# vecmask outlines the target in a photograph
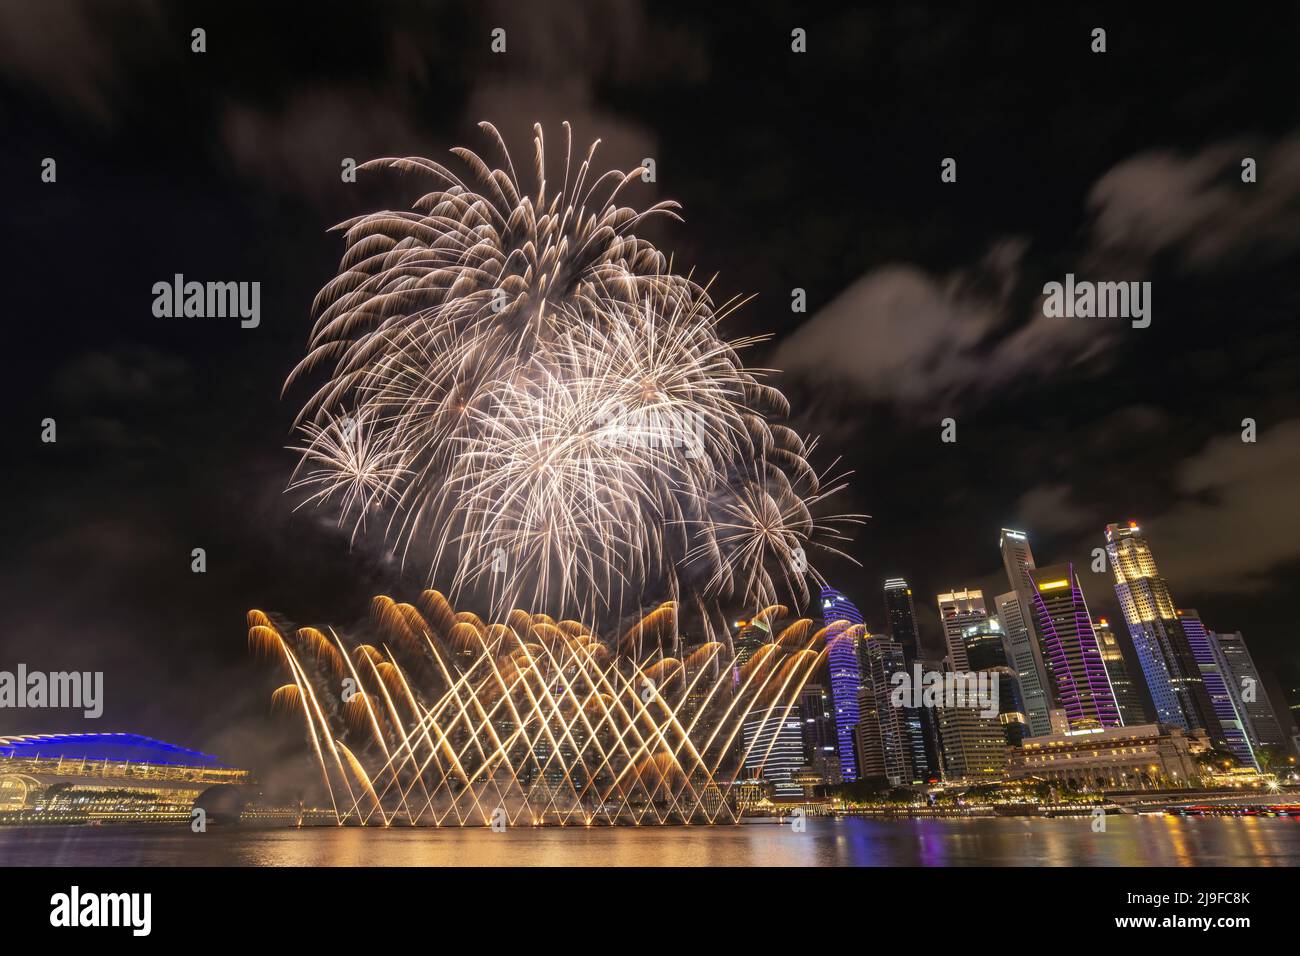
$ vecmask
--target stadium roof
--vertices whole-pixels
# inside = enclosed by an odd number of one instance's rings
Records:
[[[217,757],[197,751],[136,734],[124,733],[83,733],[79,734],[52,734],[0,737],[0,757],[53,758],[124,761],[183,766],[206,767],[225,767]]]

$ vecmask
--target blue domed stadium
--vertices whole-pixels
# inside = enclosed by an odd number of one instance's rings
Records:
[[[104,821],[189,821],[195,806],[220,804],[229,818],[237,820],[250,776],[246,770],[229,767],[215,756],[134,733],[82,733],[74,734],[43,734],[0,737],[0,823]]]
[[[0,737],[0,757],[61,758],[67,760],[122,761],[163,765],[220,768],[225,766],[219,759],[211,755],[137,734],[123,733],[83,733],[79,734],[53,734]]]

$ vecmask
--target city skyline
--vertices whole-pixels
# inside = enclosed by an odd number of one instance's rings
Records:
[[[810,552],[825,579],[861,610],[868,631],[888,632],[882,584],[904,578],[915,598],[904,651],[931,662],[949,652],[935,597],[958,587],[980,592],[1021,653],[1011,655],[1032,729],[1046,731],[1049,682],[1026,581],[1006,576],[1000,528],[1031,536],[1038,567],[1073,562],[1089,615],[1112,623],[1131,683],[1150,687],[1109,574],[1090,570],[1107,522],[1141,524],[1179,610],[1198,610],[1206,635],[1175,640],[1166,656],[1184,671],[1156,689],[1175,724],[1184,702],[1231,725],[1223,693],[1196,688],[1195,672],[1218,665],[1223,633],[1242,633],[1256,678],[1276,701],[1300,687],[1289,594],[1300,560],[1291,478],[1300,459],[1300,395],[1295,395],[1295,160],[1300,111],[1286,97],[1291,59],[1276,31],[1254,22],[1221,27],[1136,14],[1114,24],[1105,56],[1089,50],[1089,26],[1042,14],[982,21],[975,14],[844,9],[807,22],[807,55],[790,49],[790,13],[764,6],[737,29],[694,10],[639,7],[624,17],[549,17],[539,9],[400,9],[367,16],[330,4],[311,50],[280,42],[300,29],[290,11],[269,9],[251,35],[243,8],[205,10],[208,49],[194,52],[187,11],[142,5],[121,18],[75,2],[48,22],[5,8],[0,87],[14,136],[2,163],[22,241],[12,261],[21,361],[8,376],[16,439],[4,486],[17,511],[1,563],[6,655],[35,669],[104,672],[103,726],[150,733],[261,767],[289,766],[303,741],[265,727],[265,677],[230,639],[248,605],[351,630],[374,593],[418,593],[431,582],[402,564],[375,522],[360,530],[286,495],[302,443],[293,427],[313,388],[283,385],[311,342],[313,296],[335,279],[347,242],[329,226],[385,208],[407,211],[425,186],[358,166],[377,156],[428,156],[441,163],[452,146],[483,146],[478,121],[493,123],[526,179],[536,123],[546,129],[552,197],[559,189],[564,122],[617,170],[654,160],[654,175],[627,182],[628,204],[680,203],[682,220],[647,221],[640,236],[710,288],[718,301],[746,299],[720,320],[719,335],[755,339],[745,358],[789,398],[793,431],[818,440],[811,464],[853,476],[832,511],[872,515],[843,547],[858,563]],[[1044,286],[1073,280],[1150,282],[1148,326],[1043,312]],[[181,281],[238,286],[241,313],[258,287],[257,315],[186,316]],[[0,733],[86,730],[80,710],[0,710]],[[75,235],[97,251],[74,267],[53,252]],[[487,39],[498,26],[512,36],[510,53],[495,53]],[[1060,69],[1072,77],[1062,91],[1039,80]],[[866,94],[837,102],[847,76]],[[758,608],[740,600],[726,612],[745,619]]]

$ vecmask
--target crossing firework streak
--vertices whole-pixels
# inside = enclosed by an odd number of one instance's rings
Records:
[[[707,286],[673,271],[671,262],[636,232],[651,217],[677,218],[677,204],[663,201],[640,211],[619,204],[619,196],[643,171],[594,173],[595,143],[577,162],[566,123],[559,188],[548,182],[543,130],[535,126],[533,189],[527,192],[496,128],[482,123],[501,155],[498,169],[467,149],[452,150],[470,172],[466,180],[438,162],[416,157],[373,160],[360,168],[393,170],[434,184],[408,211],[378,211],[340,223],[347,247],[338,274],[318,293],[308,351],[285,386],[329,370],[299,416],[300,462],[290,486],[307,504],[332,506],[355,536],[370,523],[402,561],[428,562],[427,580],[459,600],[470,594],[495,623],[517,606],[539,607],[601,627],[663,600],[680,601],[701,615],[714,635],[722,603],[754,609],[784,601],[806,604],[815,550],[833,551],[852,515],[815,518],[823,499],[843,487],[808,464],[811,444],[778,421],[790,413],[785,397],[740,360],[740,351],[761,339],[723,340],[717,326],[739,301],[716,306]]]
[[[785,627],[740,665],[719,642],[703,642],[679,658],[665,650],[678,644],[676,606],[662,604],[615,642],[603,641],[578,622],[513,610],[503,624],[487,624],[471,612],[456,612],[440,592],[427,590],[413,607],[380,595],[371,602],[371,643],[351,643],[313,627],[280,630],[263,611],[248,612],[248,640],[253,653],[280,660],[292,679],[272,694],[273,708],[300,716],[339,824],[467,826],[735,823],[746,804],[737,780],[761,775],[776,736],[755,729],[783,724],[796,712],[802,687],[823,661],[826,629],[804,618]],[[760,614],[774,622],[786,616],[786,608],[775,605]]]

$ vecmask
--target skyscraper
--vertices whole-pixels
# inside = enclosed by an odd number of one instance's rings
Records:
[[[893,641],[901,645],[906,661],[910,665],[919,655],[919,639],[914,602],[911,587],[905,579],[898,577],[885,580],[883,592],[888,631]]]
[[[1177,611],[1166,582],[1159,574],[1151,549],[1136,522],[1127,525],[1111,524],[1106,527],[1106,547],[1116,583],[1116,593],[1155,708],[1157,721],[1185,729],[1202,728],[1216,736],[1215,727],[1217,720],[1202,681],[1198,664],[1179,621]]]
[[[744,619],[734,622],[737,632],[734,642],[734,648],[737,666],[745,664],[761,646],[771,640],[768,623],[764,620],[760,619]]]
[[[962,634],[971,671],[998,674],[999,695],[997,720],[1002,724],[1007,745],[1018,746],[1029,733],[1028,721],[1026,717],[1017,674],[1008,661],[1002,630],[998,618],[990,617],[980,624],[969,625]]]
[[[914,737],[912,742],[913,768],[917,780],[924,783],[942,780],[946,775],[943,750],[939,727],[939,708],[922,706],[908,711],[916,717],[915,725],[909,721],[909,734],[919,730],[919,740]],[[913,668],[919,666],[922,674],[942,674],[945,663],[941,660],[918,658],[913,664]],[[924,764],[917,756],[918,748],[923,756]]]
[[[891,676],[905,670],[904,653],[901,645],[881,635],[866,635],[863,644],[863,686],[860,696],[859,750],[864,754],[861,772],[864,778],[881,773],[893,787],[912,781],[911,751],[905,709],[893,706]],[[879,753],[879,769],[866,766],[866,755]],[[874,737],[879,737],[878,747]]]
[[[1033,590],[1030,574],[1035,567],[1033,555],[1025,532],[1003,528],[1000,533],[999,544],[1011,591],[995,598],[995,608],[1002,625],[1009,662],[1016,671],[1031,735],[1040,736],[1051,733],[1050,712],[1053,706],[1050,687],[1041,650],[1041,643],[1031,608]]]
[[[1029,574],[1033,590],[1034,621],[1040,636],[1042,653],[1054,691],[1055,700],[1065,712],[1071,731],[1100,729],[1121,726],[1121,719],[1078,578],[1072,563],[1033,569]]]
[[[836,734],[836,745],[843,780],[849,783],[858,779],[856,728],[859,718],[859,694],[863,685],[860,655],[863,620],[861,613],[841,592],[825,586],[821,592],[823,624],[828,628],[825,638]]]
[[[826,783],[834,784],[842,782],[837,751],[834,719],[829,691],[822,684],[806,684],[801,692],[800,707],[803,726],[804,763],[821,774]]]
[[[1225,672],[1225,680],[1243,719],[1253,746],[1271,748],[1285,754],[1287,747],[1287,740],[1280,721],[1266,692],[1258,671],[1241,632],[1219,632],[1213,634]]]
[[[912,589],[904,578],[898,577],[885,580],[883,592],[886,618],[892,640],[901,646],[905,670],[910,670],[920,654],[919,628],[917,623]],[[940,772],[937,749],[931,742],[937,739],[932,713],[922,708],[906,707],[903,714],[910,764],[913,780],[921,782],[939,778]]]
[[[1039,677],[1039,651],[1035,634],[1024,615],[1024,606],[1018,593],[1012,591],[997,596],[994,600],[995,613],[1002,626],[1002,637],[1008,662],[1015,672],[1020,689],[1029,736],[1042,736],[1050,733],[1050,699],[1045,681]]]
[[[1213,711],[1214,725],[1207,728],[1214,744],[1231,752],[1242,766],[1259,769],[1246,730],[1227,685],[1220,662],[1221,658],[1214,639],[1195,610],[1181,608],[1178,612],[1181,627],[1199,669],[1201,681]]]
[[[936,596],[949,659],[954,671],[969,671],[970,667],[962,634],[969,625],[983,623],[988,616],[982,593],[979,589],[956,589]]]
[[[795,773],[803,764],[803,729],[801,724],[799,708],[795,706],[788,709],[778,708],[746,720],[742,728],[746,757],[744,763],[747,774],[754,777],[761,777],[770,782],[777,796],[800,796],[804,792],[802,784],[794,780]]]
[[[1106,668],[1122,722],[1126,726],[1135,726],[1149,721],[1138,687],[1129,673],[1118,635],[1114,632],[1106,618],[1101,618],[1092,622],[1101,656]]]
[[[938,708],[937,720],[945,768],[945,777],[954,780],[990,780],[1000,778],[1007,764],[1006,738],[999,718],[982,716],[978,707],[944,706]],[[969,674],[973,669],[967,637],[988,630],[988,616],[981,591],[976,589],[955,590],[936,596],[948,651],[949,670]]]

